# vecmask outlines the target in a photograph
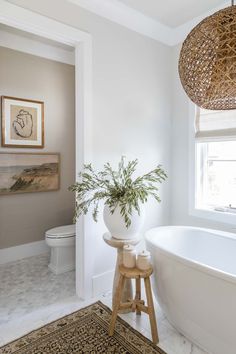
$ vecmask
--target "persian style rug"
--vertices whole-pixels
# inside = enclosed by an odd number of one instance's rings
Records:
[[[97,354],[101,353],[108,354],[150,354],[154,353],[167,354],[156,346],[149,340],[131,327],[125,321],[118,317],[116,324],[115,334],[111,337],[108,336],[108,328],[111,317],[111,310],[100,301],[85,308],[66,316],[28,334],[23,337],[8,344],[0,348],[0,354],[72,354],[76,353]]]

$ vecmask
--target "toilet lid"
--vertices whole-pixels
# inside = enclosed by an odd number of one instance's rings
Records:
[[[75,226],[73,223],[72,225],[68,225],[56,227],[51,229],[46,232],[46,237],[53,238],[62,238],[71,237],[75,236]]]

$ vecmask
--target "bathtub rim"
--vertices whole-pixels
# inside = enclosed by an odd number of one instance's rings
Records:
[[[236,240],[236,235],[233,233],[212,229],[196,227],[188,226],[182,226],[178,225],[176,226],[170,225],[172,226],[162,226],[153,228],[146,231],[144,237],[147,244],[154,250],[156,249],[163,254],[169,258],[173,258],[177,261],[194,269],[206,273],[211,276],[219,278],[227,282],[236,283],[236,275],[229,273],[207,265],[179,255],[170,251],[164,247],[152,243],[151,238],[154,231],[158,229],[158,230],[171,228],[172,229],[176,228],[180,229],[199,230],[204,231],[208,233],[213,233],[219,236],[225,237]]]

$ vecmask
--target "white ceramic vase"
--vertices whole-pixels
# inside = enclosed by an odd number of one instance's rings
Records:
[[[108,205],[104,206],[103,216],[105,224],[110,233],[114,238],[124,240],[129,240],[138,236],[142,227],[144,223],[145,216],[145,212],[144,205],[140,203],[140,216],[138,213],[134,208],[131,217],[131,224],[128,228],[126,227],[124,219],[120,213],[120,208],[121,207],[117,206],[113,214],[110,211],[110,209]]]

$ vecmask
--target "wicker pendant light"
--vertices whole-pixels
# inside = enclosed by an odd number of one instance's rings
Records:
[[[232,6],[223,9],[208,17],[198,24],[189,34],[183,44],[180,55],[179,64],[179,75],[184,89],[191,100],[200,107],[211,110],[225,110],[236,109],[236,7],[232,0]]]

